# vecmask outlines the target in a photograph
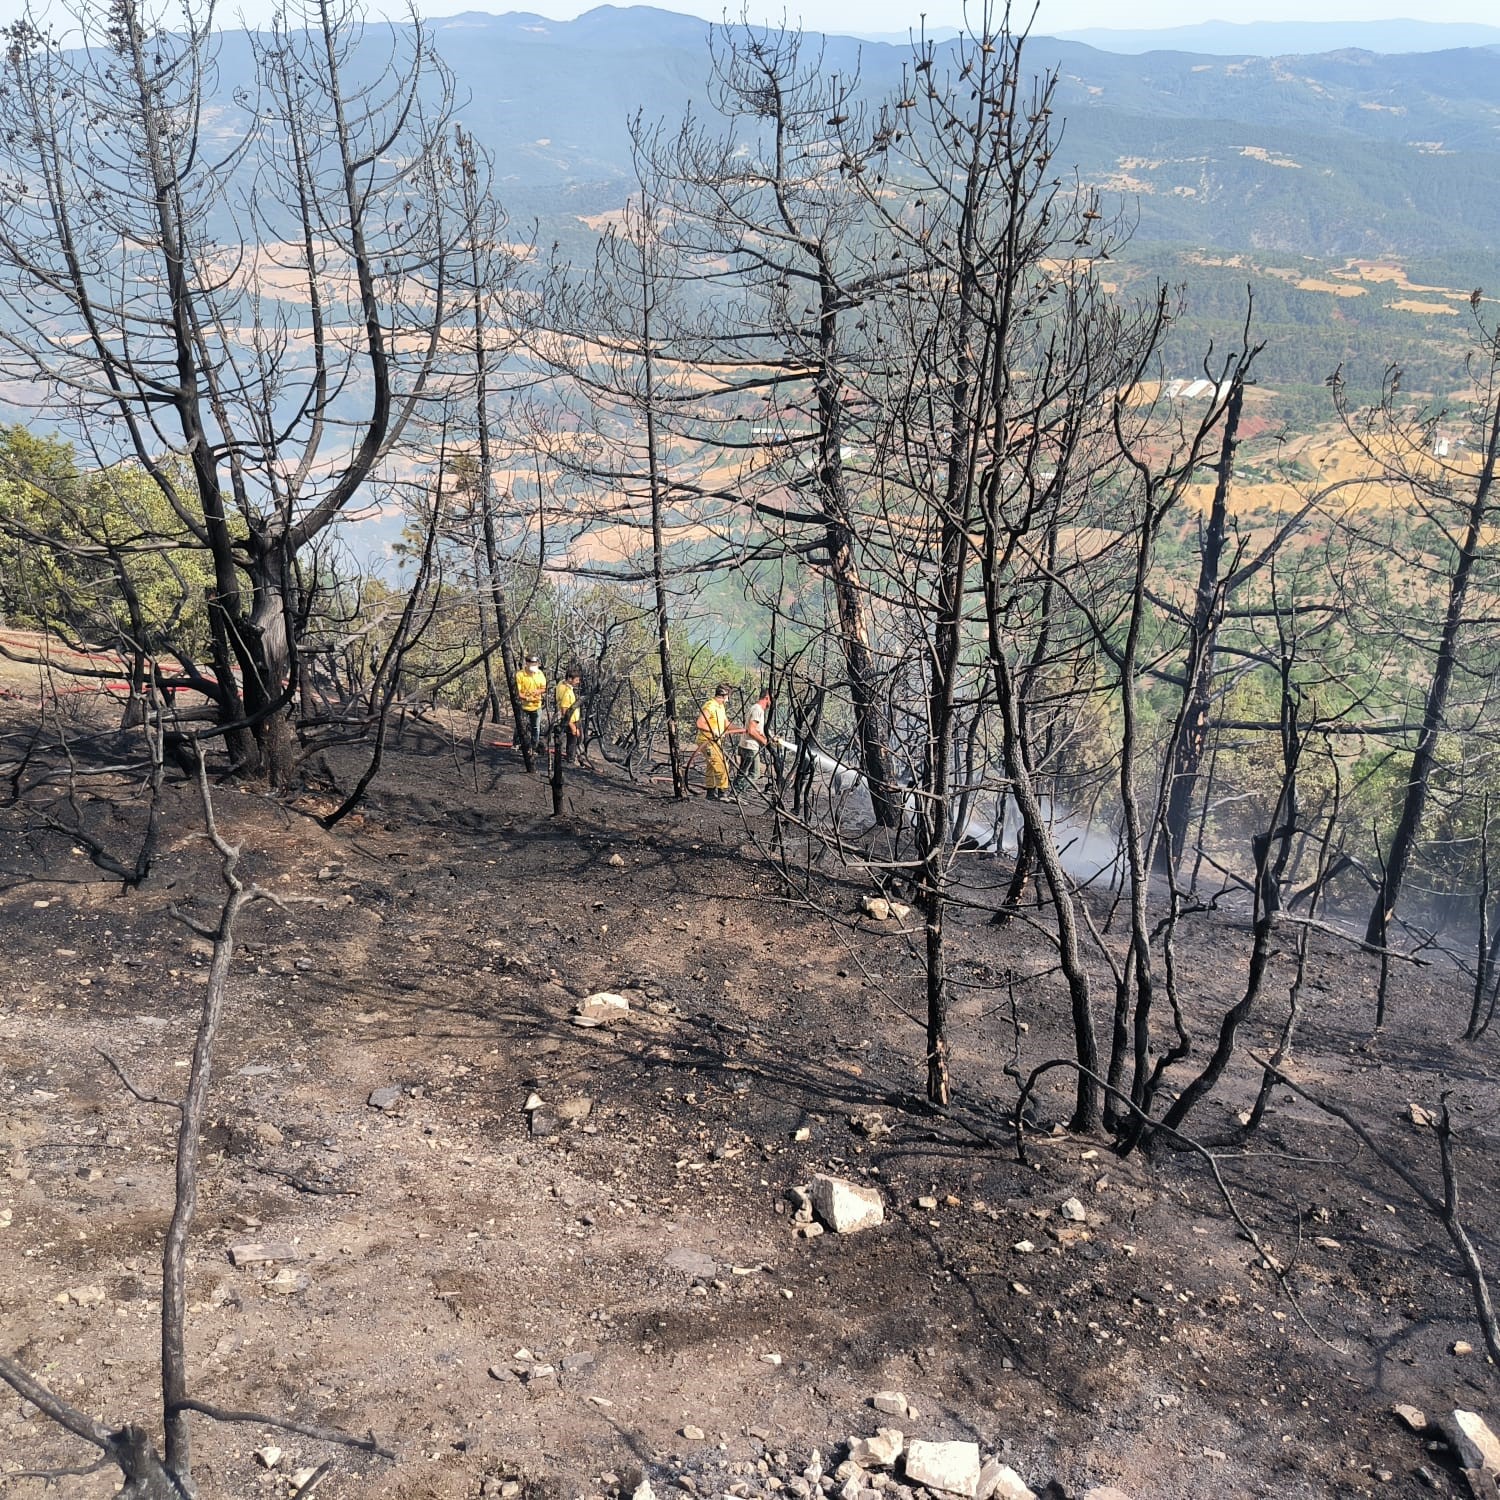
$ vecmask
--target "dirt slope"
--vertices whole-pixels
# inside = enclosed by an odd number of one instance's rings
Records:
[[[1026,1064],[1064,1049],[1065,1001],[1034,932],[959,921],[966,988],[956,1014],[958,1108],[945,1119],[923,1109],[915,936],[855,918],[857,887],[829,878],[819,887],[832,919],[790,900],[755,840],[765,816],[691,803],[607,772],[574,780],[564,818],[502,753],[409,732],[364,814],[332,833],[253,794],[220,790],[221,818],[254,876],[294,902],[244,919],[191,1274],[190,1369],[204,1399],[374,1433],[398,1455],[388,1464],[258,1426],[195,1428],[205,1494],[286,1495],[291,1471],[336,1458],[319,1498],[476,1496],[487,1479],[519,1480],[534,1493],[587,1496],[686,1472],[700,1494],[769,1492],[755,1461],[782,1448],[799,1460],[876,1426],[870,1394],[897,1388],[918,1408],[909,1436],[975,1438],[1054,1495],[1112,1482],[1137,1497],[1415,1493],[1424,1463],[1440,1493],[1459,1493],[1453,1472],[1388,1418],[1392,1401],[1494,1410],[1496,1385],[1480,1356],[1450,1354],[1455,1339],[1477,1342],[1446,1240],[1349,1141],[1279,1095],[1268,1130],[1224,1168],[1243,1208],[1294,1269],[1306,1325],[1239,1235],[1195,1159],[1115,1160],[1096,1141],[1049,1137],[1018,1164],[1005,1118],[1015,980]],[[157,1246],[171,1204],[171,1111],[134,1101],[102,1054],[108,1051],[142,1093],[170,1095],[183,1078],[208,952],[167,910],[214,911],[214,876],[183,787],[173,789],[169,847],[144,890],[124,895],[68,839],[38,832],[22,809],[0,813],[0,1234],[0,1344],[70,1399],[114,1422],[150,1414],[158,1313]],[[1440,972],[1402,975],[1391,1032],[1366,1049],[1374,974],[1346,948],[1320,953],[1299,1073],[1357,1107],[1406,1152],[1429,1152],[1399,1111],[1454,1087],[1482,1250],[1495,1259],[1495,1054],[1448,1048],[1464,997]],[[79,1448],[9,1396],[0,1401],[0,1494],[105,1496],[108,1477],[71,1478],[52,1490],[16,1471],[81,1460]],[[820,1170],[879,1187],[888,1222],[854,1237],[797,1237],[785,1191]],[[1207,1011],[1234,990],[1244,931],[1212,917],[1182,945],[1186,987]],[[629,1020],[590,1031],[570,1024],[576,999],[601,988],[628,995]],[[549,1109],[587,1097],[588,1118],[533,1138],[522,1106],[534,1090]],[[79,804],[91,827],[125,841],[132,817],[100,799]],[[1252,1084],[1248,1069],[1199,1130],[1223,1136]],[[236,1269],[228,1247],[260,1241],[296,1255]],[[698,1280],[673,1265],[684,1249],[715,1262]],[[29,722],[23,705],[4,704],[11,745]],[[269,1442],[287,1455],[268,1472],[250,1454]],[[1076,1195],[1088,1222],[1067,1224],[1059,1205]]]

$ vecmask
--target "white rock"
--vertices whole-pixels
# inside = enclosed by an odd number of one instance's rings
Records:
[[[981,1469],[975,1500],[1036,1500],[1035,1494],[1012,1468],[991,1458]]]
[[[904,1435],[899,1429],[879,1428],[875,1436],[851,1441],[850,1445],[849,1460],[858,1467],[864,1469],[892,1468],[903,1453],[905,1441]]]
[[[107,1299],[105,1289],[92,1285],[82,1285],[68,1288],[54,1298],[55,1303],[66,1306],[69,1302],[83,1308],[90,1308],[102,1305]]]
[[[316,1466],[304,1466],[293,1471],[290,1477],[290,1482],[294,1495],[310,1482],[317,1472]]]
[[[578,1095],[567,1098],[557,1105],[556,1112],[559,1118],[566,1121],[580,1122],[588,1118],[592,1110],[593,1102],[589,1096]]]
[[[1428,1423],[1425,1411],[1409,1404],[1398,1404],[1392,1407],[1392,1414],[1411,1432],[1421,1434],[1426,1431]]]
[[[1087,1216],[1086,1210],[1078,1198],[1074,1197],[1065,1200],[1061,1206],[1061,1213],[1063,1218],[1071,1222],[1084,1222]]]
[[[866,895],[861,901],[861,911],[873,920],[878,921],[888,920],[891,915],[890,903],[883,897]]]
[[[1481,1416],[1471,1411],[1455,1409],[1443,1424],[1443,1430],[1458,1455],[1461,1468],[1468,1470],[1482,1470],[1500,1475],[1500,1440]]]
[[[705,1437],[704,1431],[699,1427],[692,1425],[685,1425],[681,1430],[682,1437],[689,1441],[703,1441]]]
[[[905,1417],[908,1413],[908,1406],[904,1394],[896,1391],[882,1391],[872,1395],[871,1402],[874,1409],[884,1414]]]
[[[606,862],[610,867],[617,868],[622,868],[625,864],[624,858],[617,852],[611,854]]]
[[[607,992],[597,992],[578,1002],[575,1007],[574,1024],[583,1027],[595,1027],[609,1024],[626,1016],[630,1009],[629,1001],[625,997]]]
[[[842,1179],[821,1174],[813,1178],[810,1189],[814,1210],[826,1227],[837,1233],[852,1233],[882,1223],[884,1218],[883,1200],[877,1191],[855,1185]]]
[[[544,1104],[544,1100],[535,1092],[530,1092],[523,1106],[523,1111],[529,1113],[542,1108]]]
[[[634,1490],[632,1494],[632,1500],[656,1500],[649,1478],[645,1478]]]
[[[263,1468],[271,1470],[277,1467],[282,1457],[282,1451],[278,1446],[269,1445],[256,1450],[253,1455]]]
[[[903,921],[910,915],[911,909],[908,905],[895,901],[887,901],[890,916],[898,921]]]
[[[905,1450],[905,1471],[908,1482],[974,1500],[977,1495],[981,1469],[978,1443],[967,1442],[934,1442],[915,1440]]]

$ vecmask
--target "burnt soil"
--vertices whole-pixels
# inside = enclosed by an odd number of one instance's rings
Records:
[[[831,866],[815,872],[812,905],[793,896],[764,848],[766,810],[671,800],[669,787],[608,768],[570,778],[563,817],[506,751],[410,724],[361,812],[326,832],[308,814],[331,806],[218,787],[217,813],[248,874],[286,901],[244,913],[214,1080],[190,1275],[189,1380],[202,1400],[374,1435],[397,1455],[390,1463],[261,1426],[195,1422],[195,1470],[209,1496],[288,1495],[290,1471],[335,1459],[319,1497],[465,1497],[493,1478],[520,1480],[529,1495],[602,1495],[647,1473],[722,1491],[711,1464],[755,1459],[767,1445],[802,1456],[875,1429],[870,1394],[896,1388],[918,1409],[907,1436],[973,1438],[1054,1496],[1106,1483],[1149,1497],[1410,1494],[1463,1492],[1453,1465],[1391,1419],[1393,1402],[1496,1413],[1496,1394],[1455,1257],[1439,1225],[1343,1128],[1278,1088],[1264,1129],[1244,1144],[1234,1128],[1260,1077],[1242,1054],[1223,1090],[1194,1118],[1242,1212],[1288,1267],[1295,1305],[1238,1230],[1202,1160],[1164,1147],[1149,1160],[1049,1128],[1067,1112],[1062,1073],[1018,1162],[1004,1064],[1067,1054],[1066,997],[1038,927],[955,916],[954,1109],[925,1108],[919,932],[857,915],[868,882]],[[211,951],[172,911],[213,922],[221,894],[190,784],[174,775],[165,795],[161,857],[142,888],[124,892],[69,835],[41,828],[34,797],[0,813],[0,1224],[0,1346],[62,1395],[109,1422],[154,1421],[162,1233],[172,1204],[173,1111],[132,1098],[104,1053],[147,1095],[181,1091]],[[1377,966],[1347,943],[1316,938],[1294,1075],[1356,1111],[1383,1143],[1436,1183],[1436,1139],[1407,1116],[1452,1088],[1465,1200],[1483,1257],[1496,1256],[1496,1042],[1455,1046],[1468,1004],[1461,976],[1439,965],[1396,973],[1387,1030],[1370,1039]],[[18,1471],[87,1462],[88,1452],[7,1391],[0,1401],[0,1494],[94,1497],[114,1492],[107,1473],[45,1484]],[[1232,911],[1191,918],[1178,941],[1181,984],[1200,1043],[1243,983],[1247,924]],[[880,1188],[887,1221],[855,1236],[798,1237],[785,1192],[819,1171]],[[53,812],[130,851],[142,816],[130,782],[101,774]],[[1283,1015],[1291,958],[1281,952],[1246,1042],[1266,1046]],[[570,1023],[578,999],[600,989],[627,995],[629,1018],[598,1030]],[[523,1105],[534,1090],[551,1107],[587,1096],[588,1118],[533,1137]],[[36,725],[35,703],[0,702],[0,761],[12,759]],[[258,1240],[295,1256],[237,1269],[227,1249]],[[667,1263],[680,1247],[712,1257],[716,1271],[695,1281]],[[251,1454],[268,1443],[287,1455],[269,1472]],[[1060,1215],[1071,1196],[1088,1210],[1083,1226]],[[396,1104],[372,1108],[371,1091],[395,1086]]]

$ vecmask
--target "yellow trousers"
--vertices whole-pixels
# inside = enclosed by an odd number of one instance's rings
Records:
[[[728,767],[724,753],[718,741],[709,735],[700,732],[697,741],[697,748],[702,751],[705,761],[705,786],[707,790],[727,790],[729,785]]]

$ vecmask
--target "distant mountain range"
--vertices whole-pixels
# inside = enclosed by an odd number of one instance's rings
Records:
[[[1358,49],[1268,57],[1175,51],[1123,54],[1064,39],[1037,37],[1027,45],[1031,69],[1057,71],[1062,160],[1126,202],[1145,241],[1328,258],[1390,255],[1493,261],[1500,241],[1500,48],[1390,54]],[[659,9],[603,6],[565,23],[522,13],[435,18],[431,23],[438,46],[458,75],[466,123],[496,152],[501,188],[515,217],[566,227],[621,200],[629,164],[628,119],[635,114],[675,121],[691,103],[702,117],[709,67],[707,22]],[[872,98],[898,86],[910,47],[829,36],[819,40],[824,68],[858,76]],[[1481,280],[1500,283],[1499,267]],[[936,45],[940,62],[951,42]]]
[[[1161,29],[1092,28],[1057,32],[1056,36],[1114,53],[1137,54],[1153,51],[1172,51],[1229,56],[1269,57],[1313,54],[1351,48],[1385,54],[1442,51],[1462,48],[1500,45],[1500,27],[1476,23],[1449,23],[1399,19],[1366,21],[1206,22]]]

